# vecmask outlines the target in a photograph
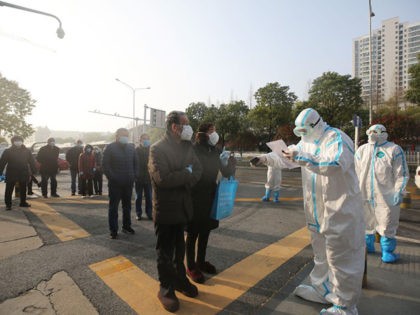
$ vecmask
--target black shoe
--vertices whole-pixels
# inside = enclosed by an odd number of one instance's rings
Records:
[[[136,216],[136,220],[138,221],[142,220],[142,217],[140,216]]]
[[[28,203],[27,202],[23,203],[20,203],[19,207],[28,207],[32,206]]]
[[[33,191],[30,191],[26,194],[29,195],[33,195]]]
[[[71,192],[71,196],[75,196],[75,195],[74,191],[72,194]]]
[[[51,197],[58,198],[61,196],[56,193],[55,194],[51,194]]]
[[[135,234],[135,231],[130,227],[123,227],[122,230],[123,233],[130,234]]]
[[[198,290],[196,286],[191,283],[187,278],[185,281],[183,281],[182,285],[177,285],[175,288],[175,290],[180,292],[186,296],[189,297],[193,298],[197,296],[198,294]]]
[[[111,232],[110,234],[110,238],[113,239],[117,239],[118,233],[116,232]]]
[[[202,271],[209,274],[216,274],[217,272],[215,266],[210,263],[211,262],[206,261],[203,263],[198,263],[197,261],[198,268]]]
[[[10,211],[8,210],[12,210],[12,206],[10,205],[6,205],[6,209],[4,210]]]
[[[43,195],[43,198],[48,198],[48,196],[47,195]]]
[[[157,296],[163,307],[163,308],[169,312],[176,312],[179,308],[179,301],[174,292],[173,289],[167,289],[161,288],[159,291]]]

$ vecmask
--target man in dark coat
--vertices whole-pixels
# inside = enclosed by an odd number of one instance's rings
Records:
[[[11,210],[12,204],[12,195],[16,183],[18,183],[20,188],[20,207],[28,207],[31,205],[26,202],[26,187],[30,177],[31,173],[35,173],[36,171],[34,159],[29,149],[26,148],[23,144],[23,138],[20,136],[15,136],[11,138],[12,146],[4,151],[0,161],[0,174],[1,176],[6,165],[7,165],[5,197],[6,210]]]
[[[58,172],[58,164],[59,148],[55,144],[55,139],[50,137],[47,141],[47,145],[41,147],[37,155],[36,160],[40,163],[41,185],[41,189],[43,197],[46,198],[48,197],[48,180],[52,181],[51,182],[51,197],[60,197],[57,193],[57,183],[56,176]]]
[[[116,239],[118,234],[118,207],[121,200],[123,213],[122,232],[129,234],[135,233],[131,226],[131,201],[133,186],[138,169],[138,161],[134,146],[133,144],[129,144],[129,134],[128,130],[124,128],[119,128],[116,133],[116,141],[108,145],[105,149],[103,156],[103,170],[108,180],[109,206],[108,218],[109,222],[110,236],[112,239]]]
[[[235,171],[236,161],[234,157],[230,157],[230,152],[226,151],[221,152],[216,146],[219,139],[215,126],[211,123],[203,123],[199,127],[196,137],[196,142],[194,146],[195,152],[203,168],[202,176],[199,181],[192,190],[193,209],[194,209],[192,220],[187,225],[186,251],[187,261],[187,273],[194,282],[201,283],[205,282],[205,278],[202,272],[212,274],[216,274],[216,267],[209,262],[205,260],[208,241],[211,230],[219,227],[219,221],[210,218],[210,214],[215,196],[217,187],[217,177],[220,171],[224,177],[229,177],[234,175]],[[197,258],[196,255],[196,244],[197,246]]]
[[[76,145],[69,149],[66,154],[66,160],[69,164],[70,168],[71,180],[71,194],[75,196],[76,190],[76,177],[77,179],[78,194],[81,194],[81,188],[80,179],[78,173],[79,172],[78,167],[78,162],[80,154],[83,152],[83,144],[82,140],[77,140]]]
[[[149,134],[142,134],[140,137],[140,145],[136,148],[136,152],[138,157],[139,163],[139,173],[135,183],[136,195],[136,203],[135,201],[136,208],[137,220],[141,220],[142,214],[142,197],[144,191],[145,203],[145,212],[148,218],[152,220],[152,191],[150,175],[148,170],[148,166],[150,143]]]
[[[183,260],[185,255],[184,227],[192,217],[193,213],[191,194],[191,189],[198,181],[201,175],[202,168],[192,146],[191,139],[193,132],[186,114],[177,110],[168,114],[166,122],[166,132],[165,137],[150,148],[149,170],[152,181],[153,191],[153,217],[155,225],[155,232],[157,239],[156,249],[157,253],[157,266],[160,284],[160,289],[158,293],[158,297],[163,306],[167,311],[174,312],[179,308],[179,301],[175,294],[175,289],[190,297],[195,297],[198,293],[197,287],[188,280]]]

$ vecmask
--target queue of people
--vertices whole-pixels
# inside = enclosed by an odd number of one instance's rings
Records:
[[[273,192],[274,202],[279,202],[281,175],[286,159],[301,168],[305,215],[314,256],[314,267],[309,276],[311,285],[299,285],[293,293],[303,299],[332,306],[321,310],[321,314],[358,315],[357,303],[361,293],[366,248],[369,253],[375,252],[374,235],[379,232],[383,263],[392,263],[398,260],[395,237],[399,219],[399,207],[408,179],[408,168],[402,148],[387,140],[386,128],[382,125],[373,125],[366,131],[370,141],[355,152],[352,140],[341,130],[329,126],[313,108],[307,108],[296,117],[294,133],[302,140],[296,145],[291,145],[281,156],[274,152],[257,156],[255,164],[268,165],[266,193],[262,200],[269,201]],[[153,219],[156,238],[157,267],[160,286],[157,296],[166,311],[175,312],[180,306],[176,291],[194,299],[200,292],[192,282],[205,283],[204,273],[213,274],[217,272],[216,266],[206,260],[206,252],[211,230],[219,227],[219,222],[209,216],[216,193],[218,173],[227,178],[235,174],[236,161],[229,153],[216,147],[219,139],[214,123],[202,123],[199,127],[193,144],[192,140],[193,132],[186,114],[180,111],[172,111],[167,115],[165,136],[152,146],[148,134],[140,135],[140,146],[136,148],[128,143],[128,129],[117,129],[115,141],[107,146],[102,157],[99,149],[88,144],[83,149],[81,140],[67,155],[71,171],[71,192],[75,194],[78,178],[78,193],[84,195],[102,194],[102,173],[107,177],[109,200],[108,214],[110,237],[115,240],[118,236],[118,207],[122,203],[122,233],[136,234],[131,225],[131,207],[132,191],[135,186],[137,220],[141,220],[143,194],[145,199],[145,213],[149,219]],[[34,160],[29,150],[24,146],[22,137],[16,136],[12,138],[12,147],[5,151],[0,161],[0,177],[7,164],[5,204],[7,210],[11,210],[11,194],[16,183],[25,188],[31,175],[35,173]],[[54,139],[50,138],[47,145],[41,148],[36,158],[41,163],[42,195],[47,198],[47,181],[51,180],[51,197],[58,197],[56,179],[58,151]],[[24,192],[19,203],[23,207],[29,207]]]

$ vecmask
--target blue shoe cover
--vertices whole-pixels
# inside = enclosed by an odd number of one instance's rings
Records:
[[[374,247],[375,239],[375,235],[373,234],[366,234],[365,237],[366,246],[368,254],[369,253],[375,253],[375,245]]]
[[[279,191],[275,191],[273,194],[273,202],[275,203],[279,203]]]
[[[270,200],[271,190],[267,189],[266,190],[265,195],[260,199],[263,201],[268,201]]]
[[[380,245],[381,243],[382,255],[382,261],[385,263],[391,263],[395,262],[399,259],[399,255],[393,253],[396,247],[396,239],[394,238],[390,238],[383,236],[381,236]]]
[[[385,263],[393,263],[397,261],[400,257],[400,255],[399,254],[395,254],[390,252],[382,252],[382,261]]]

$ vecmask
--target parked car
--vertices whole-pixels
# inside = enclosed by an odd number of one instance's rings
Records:
[[[420,166],[418,166],[416,170],[415,177],[415,182],[416,186],[420,189]]]
[[[58,159],[58,172],[69,169],[69,164],[66,160],[65,157],[65,153],[68,149],[67,147],[65,148],[60,148],[60,151]],[[47,142],[37,142],[32,145],[30,149],[34,158],[35,158],[35,165],[38,172],[39,172],[40,167],[40,163],[36,160],[36,157],[40,148],[43,146],[47,145]]]

